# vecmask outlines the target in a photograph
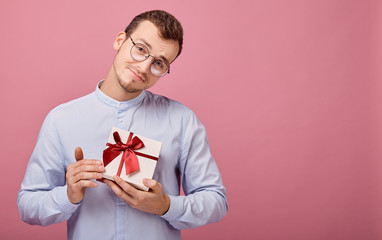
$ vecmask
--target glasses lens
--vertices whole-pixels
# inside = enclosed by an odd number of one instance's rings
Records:
[[[167,66],[163,61],[159,60],[154,60],[151,66],[151,71],[154,75],[159,76],[160,76],[164,75],[167,71],[168,67]]]
[[[144,61],[150,56],[149,51],[146,46],[142,45],[143,44],[135,43],[137,44],[133,45],[130,52],[132,57],[135,61],[140,61],[138,62]],[[162,76],[166,74],[168,70],[168,66],[162,60],[158,60],[154,59],[154,61],[153,61],[150,69],[153,75],[161,77]]]
[[[135,44],[131,49],[131,55],[134,60],[139,61],[143,61],[148,58],[147,57],[149,54],[149,52],[147,48],[143,45],[139,44]]]

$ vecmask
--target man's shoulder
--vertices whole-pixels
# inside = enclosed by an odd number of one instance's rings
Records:
[[[94,101],[94,92],[78,98],[77,98],[61,104],[52,109],[50,112],[51,115],[59,115],[74,111],[81,111],[81,109],[85,109],[89,108]]]
[[[173,111],[178,111],[187,112],[191,111],[188,107],[181,103],[175,100],[169,98],[165,96],[157,94],[147,91],[146,95],[148,100],[150,104],[155,105],[156,108],[163,109],[167,109]]]

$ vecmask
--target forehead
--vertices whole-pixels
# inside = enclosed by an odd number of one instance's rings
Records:
[[[179,47],[177,41],[173,40],[164,39],[160,37],[160,33],[158,29],[154,24],[149,21],[142,21],[131,35],[132,39],[137,43],[142,43],[146,45],[149,49],[150,53],[156,57],[161,56],[165,57],[171,63],[176,57],[178,53]]]

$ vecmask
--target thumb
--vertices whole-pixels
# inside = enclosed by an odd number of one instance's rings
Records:
[[[80,147],[76,147],[75,152],[75,157],[76,161],[82,160],[83,158],[83,152],[81,148]]]
[[[142,181],[145,186],[153,190],[154,191],[158,190],[158,187],[160,187],[158,182],[152,179],[144,178]]]

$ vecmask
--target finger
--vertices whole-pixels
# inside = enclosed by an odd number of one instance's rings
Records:
[[[83,152],[81,148],[80,147],[76,147],[75,152],[75,157],[76,161],[82,160],[83,158]]]
[[[81,159],[83,160],[73,163],[75,166],[88,165],[102,165],[102,161],[95,159]]]
[[[122,189],[119,185],[112,181],[107,179],[104,180],[104,181],[107,185],[107,186],[111,188],[115,194],[130,204],[133,202],[133,197],[131,196]]]
[[[88,165],[101,166],[102,164],[103,163],[99,160],[91,159],[82,159],[84,160],[79,160],[81,161],[74,162],[68,165],[67,169],[68,171],[78,168],[82,166]]]
[[[160,183],[152,179],[146,178],[145,177],[142,181],[144,185],[153,191],[161,191],[161,187]]]
[[[90,180],[82,180],[80,181],[75,184],[74,183],[74,188],[78,188],[76,187],[80,188],[91,187],[93,188],[98,186],[99,185],[95,182]]]
[[[68,167],[67,172],[68,176],[71,177],[76,175],[82,172],[99,172],[101,173],[105,171],[105,169],[104,167],[99,160],[93,160],[85,159],[78,162],[70,164]]]
[[[80,172],[80,173],[75,175],[72,177],[68,179],[68,181],[70,184],[74,184],[83,180],[99,179],[103,177],[102,173],[92,172]]]
[[[113,180],[127,193],[133,196],[137,194],[138,191],[139,193],[139,190],[138,190],[125,181],[120,177],[116,175],[114,177],[113,175]]]
[[[105,168],[104,167],[99,160],[91,160],[85,159],[87,160],[82,160],[79,162],[75,162],[78,164],[74,165],[73,169],[70,169],[74,172],[104,172]]]
[[[68,165],[68,172],[71,168],[72,169],[76,168],[82,165],[102,165],[102,161],[94,159],[82,159],[81,161],[77,161],[72,163]]]

